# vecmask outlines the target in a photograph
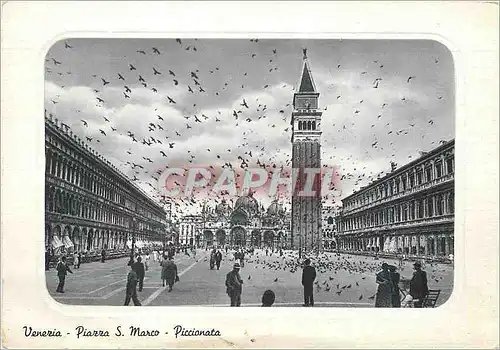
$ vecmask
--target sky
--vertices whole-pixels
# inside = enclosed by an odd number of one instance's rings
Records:
[[[455,136],[454,66],[452,56],[446,47],[435,41],[421,40],[200,39],[108,39],[81,38],[59,41],[49,49],[45,61],[45,108],[120,170],[154,199],[161,202],[156,178],[165,167],[220,166],[229,163],[239,169],[243,160],[250,168],[258,162],[270,168],[291,165],[291,118],[293,94],[298,85],[303,63],[303,48],[307,48],[308,61],[319,96],[319,109],[323,112],[321,144],[322,164],[334,168],[339,181],[335,185],[334,195],[325,199],[325,205],[340,205],[342,199],[391,170],[391,161],[401,166],[419,157],[419,151],[428,151],[438,146],[441,140],[452,140]],[[173,198],[174,217],[199,212],[204,199]],[[273,198],[257,192],[256,198],[266,207]],[[290,199],[280,198],[281,202],[288,207]],[[221,198],[209,198],[210,203],[217,203]]]

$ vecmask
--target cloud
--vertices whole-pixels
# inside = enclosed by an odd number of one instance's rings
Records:
[[[314,79],[320,95],[323,164],[337,167],[342,180],[339,185],[337,201],[375,178],[379,173],[390,169],[390,160],[404,165],[421,151],[434,148],[440,140],[454,138],[454,119],[453,63],[448,50],[432,42],[407,41],[259,40],[258,44],[243,40],[186,40],[180,45],[173,40],[120,40],[74,39],[70,51],[61,42],[52,47],[48,55],[63,63],[55,67],[50,59],[47,63],[45,108],[73,129],[82,139],[91,138],[90,145],[131,178],[137,177],[140,186],[158,199],[158,195],[151,188],[156,172],[170,164],[223,164],[228,161],[239,167],[242,157],[252,164],[257,162],[281,165],[289,164],[291,156],[291,118],[293,94],[301,69],[301,47],[307,47]],[[179,203],[179,210],[193,211],[195,206]],[[151,47],[160,48],[161,55],[152,54]],[[378,88],[374,88],[374,80],[380,78]],[[139,74],[145,80],[146,88],[139,79]],[[153,67],[162,73],[154,76]],[[138,49],[145,49],[146,55],[138,53]],[[100,78],[110,82],[105,87]],[[144,168],[132,168],[133,163]],[[133,132],[136,142],[128,135]],[[260,198],[267,203],[270,198]],[[130,70],[130,63],[137,69]],[[177,103],[169,103],[168,97]],[[249,108],[242,105],[244,99]],[[119,79],[118,72],[125,80]]]

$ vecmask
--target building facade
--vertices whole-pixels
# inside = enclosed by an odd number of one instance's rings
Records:
[[[340,225],[338,235],[339,248],[348,251],[364,251],[398,253],[416,256],[446,257],[454,253],[454,139],[426,153],[422,153],[421,157],[390,173],[342,200],[342,211],[339,218]]]
[[[182,217],[179,223],[179,235],[178,244],[192,246],[196,245],[196,238],[200,237],[203,227],[203,217],[200,215],[187,215]]]
[[[335,207],[331,206],[324,206],[322,209],[322,224],[323,242],[323,246],[324,250],[333,250],[337,248],[337,239],[336,241],[337,229],[336,218],[338,214],[339,209]]]
[[[319,94],[316,89],[308,63],[305,51],[303,65],[298,91],[294,95],[291,123],[292,127],[292,167],[298,174],[295,190],[292,196],[292,213],[291,236],[292,248],[308,251],[321,251],[323,247],[321,228],[322,214],[322,203],[320,174],[316,175],[312,183],[312,192],[316,192],[315,195],[301,195],[301,191],[307,188],[308,181],[305,169],[321,169],[321,120],[322,112],[318,110],[318,104]]]
[[[140,245],[153,242],[161,245],[166,237],[166,214],[164,209],[124,176],[118,169],[92,149],[66,126],[49,114],[45,119],[45,246],[62,251],[94,251],[104,249],[127,249],[133,239]]]
[[[263,206],[259,204],[255,198],[251,195],[239,197],[232,207],[228,202],[223,201],[214,207],[205,205],[203,212],[203,232],[201,239],[200,246],[205,247],[215,246],[222,247],[227,245],[235,247],[243,247],[270,248],[274,249],[281,248],[285,249],[289,248],[291,244],[290,227],[290,213],[285,210],[275,199],[265,211]]]

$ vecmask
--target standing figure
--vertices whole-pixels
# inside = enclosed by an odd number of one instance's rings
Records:
[[[242,287],[243,281],[239,275],[240,267],[239,263],[234,263],[233,270],[227,273],[225,282],[227,295],[230,297],[231,306],[238,307],[241,305],[241,301]]]
[[[302,277],[302,284],[304,288],[304,302],[303,306],[307,307],[308,306],[314,306],[313,289],[313,284],[316,277],[316,271],[314,267],[310,266],[311,260],[307,258],[304,262],[304,265]]]
[[[242,267],[244,267],[244,262],[245,254],[244,250],[241,250],[239,257],[240,261],[241,268]]]
[[[215,265],[216,259],[216,251],[214,250],[212,250],[210,254],[209,264],[210,270],[214,270],[213,269]]]
[[[79,269],[82,262],[82,253],[80,252],[78,252],[78,267],[77,265],[78,269]]]
[[[48,247],[46,247],[45,254],[45,271],[49,271],[50,267],[51,255],[50,248]]]
[[[74,253],[74,258],[73,263],[74,269],[80,268],[79,267],[79,256],[77,252]]]
[[[396,266],[390,264],[389,269],[393,287],[392,294],[392,307],[395,308],[400,308],[401,306],[400,292],[399,285],[400,279],[400,275],[396,270]]]
[[[68,272],[72,274],[74,274],[73,273],[69,267],[66,262],[66,257],[62,256],[60,261],[58,263],[56,268],[58,277],[59,279],[59,283],[56,291],[60,293],[64,293],[65,278]]]
[[[381,272],[377,273],[376,278],[376,283],[378,283],[378,287],[376,295],[375,303],[375,307],[388,307],[388,308],[392,307],[392,302],[393,284],[389,270],[389,266],[387,263],[383,263]]]
[[[162,279],[164,288],[167,284],[169,286],[169,290],[167,291],[171,292],[173,286],[176,281],[178,281],[177,268],[176,264],[173,262],[173,258],[172,257],[168,257],[168,259],[163,261],[161,267],[162,265]]]
[[[136,265],[135,264],[131,264],[130,266],[131,268],[129,272],[127,277],[126,292],[126,296],[124,304],[124,306],[128,306],[130,302],[131,298],[135,306],[141,306],[141,304],[137,296],[137,288],[138,278],[137,274],[135,270]]]
[[[417,261],[414,264],[414,270],[413,276],[410,282],[410,294],[413,298],[414,302],[413,304],[415,308],[422,308],[423,301],[429,291],[428,289],[426,272],[421,269],[421,263]]]
[[[147,271],[149,268],[149,264],[151,256],[151,255],[150,251],[148,251],[145,257],[145,263],[144,261],[145,270]]]
[[[106,258],[106,252],[104,248],[103,248],[101,252],[101,263],[104,263]]]
[[[174,257],[175,253],[175,247],[170,247],[168,250],[168,259],[170,259]]]
[[[219,270],[222,259],[222,254],[218,249],[215,255],[215,261],[217,269],[218,270]]]
[[[143,263],[142,264],[142,260],[141,256],[137,256],[137,261],[133,264],[135,272],[136,272],[138,280],[138,291],[141,292],[142,292],[143,288],[143,284],[145,276],[145,267]]]

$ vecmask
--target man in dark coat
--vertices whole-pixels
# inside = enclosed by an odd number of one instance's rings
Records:
[[[179,281],[178,274],[177,265],[173,262],[173,257],[169,257],[168,259],[163,261],[161,265],[162,267],[162,273],[161,271],[163,283],[165,283],[166,282],[169,287],[168,292],[171,292],[173,287],[174,283]]]
[[[134,269],[137,275],[138,281],[138,291],[141,292],[142,292],[143,288],[143,284],[145,276],[145,267],[143,262],[142,264],[142,259],[140,255],[139,257],[138,255],[137,260],[134,264]]]
[[[127,278],[126,291],[126,296],[124,304],[124,306],[128,306],[130,302],[131,298],[135,306],[141,306],[141,304],[137,296],[137,289],[138,277],[136,271],[133,269],[137,266],[135,264],[131,264],[131,269],[128,274]]]
[[[103,248],[101,252],[101,263],[104,263],[106,258],[106,252],[104,248]]]
[[[313,284],[316,277],[316,271],[314,267],[310,266],[310,259],[305,259],[302,277],[302,284],[304,288],[304,302],[303,306],[314,306],[313,291]]]
[[[392,287],[392,306],[393,308],[397,308],[401,307],[400,291],[399,286],[400,279],[400,275],[396,270],[396,266],[392,265],[389,265],[389,271],[393,286]]]
[[[74,274],[73,273],[69,267],[66,262],[66,258],[64,255],[59,262],[56,268],[59,280],[59,283],[56,291],[60,293],[64,293],[64,289],[65,279],[67,272]]]
[[[233,270],[228,273],[227,272],[225,284],[226,286],[226,291],[230,298],[231,304],[230,306],[238,307],[241,305],[241,301],[242,287],[243,281],[239,275],[240,267],[239,263],[234,263]]]
[[[219,270],[222,259],[222,254],[218,249],[215,255],[215,261],[217,269],[218,270]]]
[[[429,291],[428,290],[426,271],[421,270],[421,266],[420,262],[414,262],[414,268],[415,272],[413,274],[410,284],[410,294],[414,300],[413,304],[415,308],[421,308],[424,300]]]

